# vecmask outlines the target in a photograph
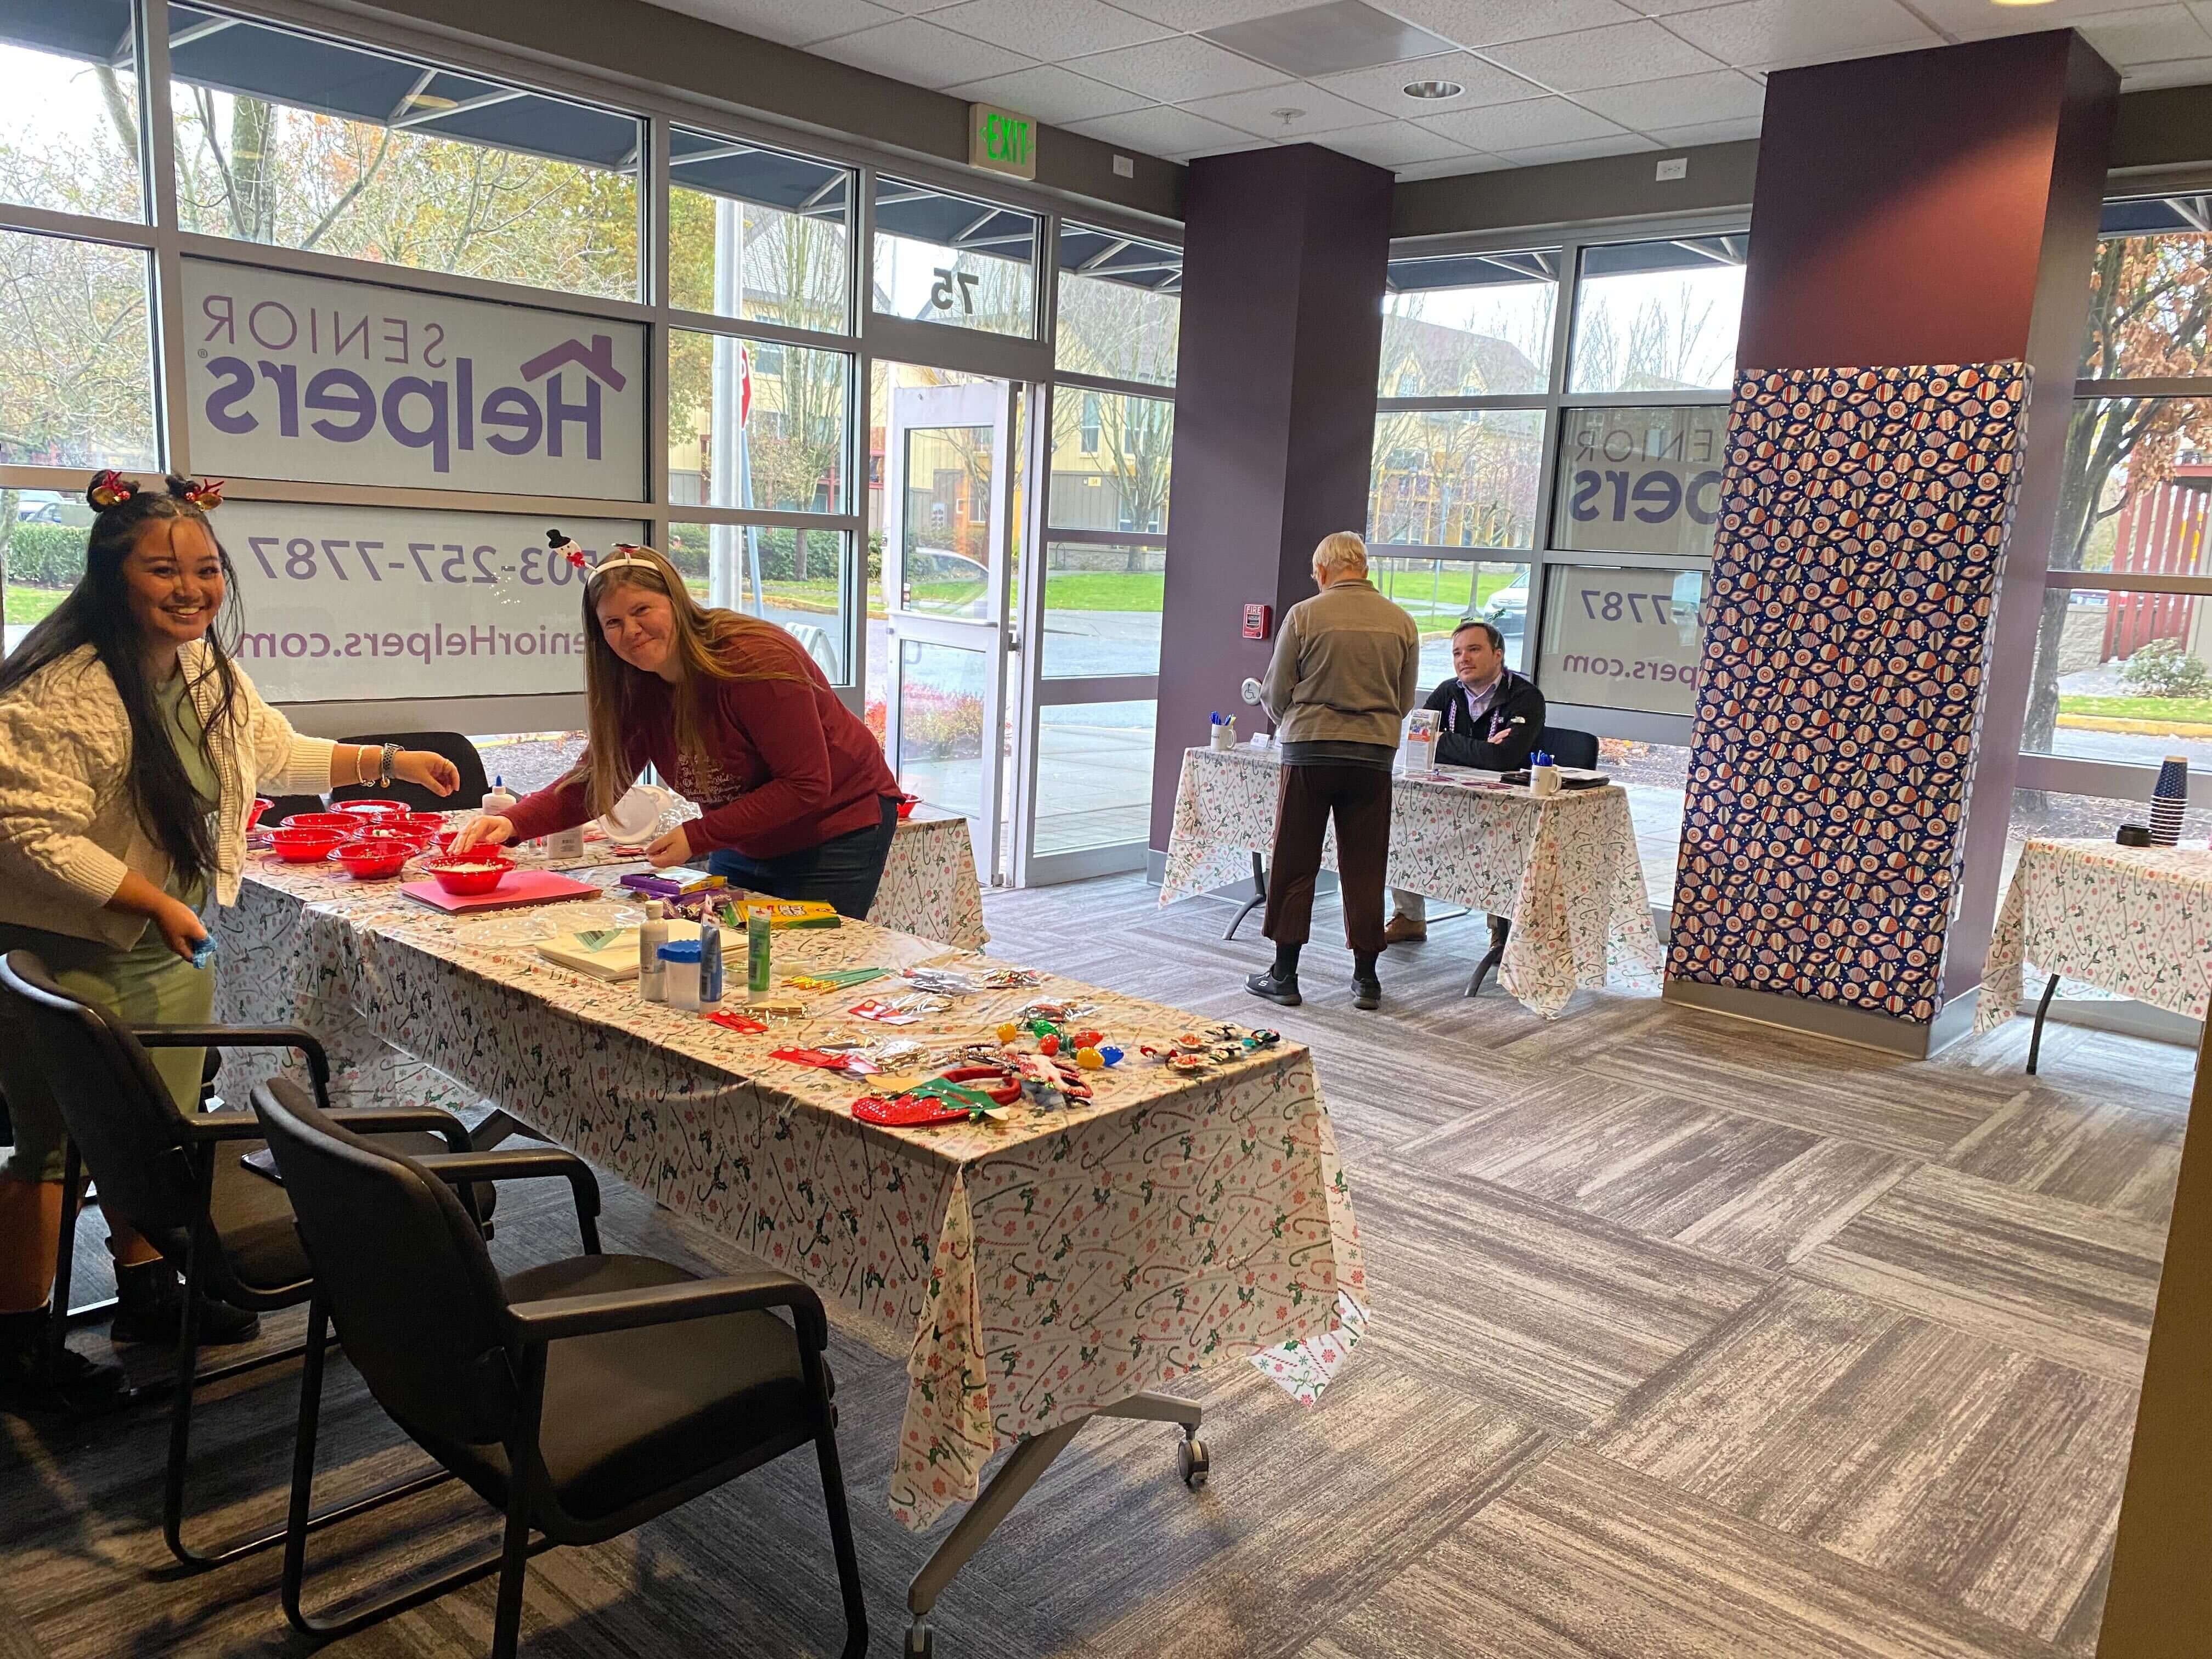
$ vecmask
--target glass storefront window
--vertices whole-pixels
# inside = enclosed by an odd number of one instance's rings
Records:
[[[2212,237],[2154,202],[2110,204],[2106,216],[2164,221],[2175,229],[2106,235],[2100,240],[2090,276],[2090,303],[2079,378],[2100,380],[2212,376]]]
[[[1158,672],[1166,553],[1164,548],[1131,544],[1053,542],[1048,544],[1044,580],[1044,635],[1042,674],[1052,678],[1151,674]]]
[[[774,621],[798,639],[835,686],[851,683],[846,652],[850,604],[848,533],[814,527],[738,526],[678,522],[671,524],[665,553],[684,574],[687,586],[699,601]]]
[[[1116,531],[1140,534],[1162,534],[1167,530],[1173,436],[1174,404],[1163,399],[1120,395],[1063,385],[1054,392],[1050,520],[1053,528]]]
[[[1690,750],[1686,746],[1601,738],[1599,768],[1624,788],[1628,802],[1648,896],[1654,909],[1671,909],[1677,870]]]
[[[1535,675],[1549,702],[1686,716],[1693,714],[1699,663],[1705,570],[1554,564],[1548,567],[1542,643]]]
[[[1636,392],[1728,388],[1733,379],[1748,236],[1726,235],[1589,246],[1581,252],[1569,390],[1575,392]]]
[[[1392,261],[1388,271],[1378,388],[1380,398],[1468,396],[1542,392],[1549,384],[1557,283],[1557,250]]]
[[[677,330],[670,337],[669,500],[676,505],[707,505],[773,511],[834,513],[844,510],[850,359],[846,354]]]
[[[389,264],[631,301],[638,295],[637,181],[642,124],[628,115],[560,100],[486,78],[187,5],[168,6],[179,216],[185,231]]]
[[[1458,623],[1470,617],[1488,621],[1500,629],[1507,665],[1525,671],[1530,566],[1438,557],[1370,556],[1370,578],[1379,590],[1413,617],[1421,631],[1421,682],[1425,692],[1451,675],[1450,636]]]
[[[1041,855],[1143,842],[1148,836],[1158,701],[1144,701],[1047,706],[1040,710],[1034,852]]]
[[[136,46],[131,0],[76,0],[67,7],[42,7],[20,17],[0,14],[0,82],[9,93],[0,106],[0,200],[64,212],[137,221],[143,219],[143,195],[140,167]]]
[[[93,511],[81,496],[56,492],[0,489],[0,595],[4,595],[4,632],[0,632],[0,656],[12,652],[32,627],[46,618],[82,576]]]
[[[1066,223],[1060,234],[1055,364],[1062,371],[1173,386],[1180,325],[1181,250]]]
[[[678,127],[671,134],[670,289],[672,303],[681,308],[803,329],[842,332],[851,329],[848,230],[853,174],[846,168]]]
[[[26,465],[105,467],[149,471],[157,465],[151,337],[148,313],[149,260],[137,250],[21,232],[0,230],[0,350],[7,366],[0,376],[0,463]]]
[[[1367,536],[1370,543],[1426,546],[1523,549],[1534,546],[1545,416],[1540,410],[1398,410],[1377,415]]]
[[[1564,412],[1550,544],[1559,550],[1652,553],[1698,558],[1709,557],[1720,505],[1729,410],[1725,405],[1575,409]]]
[[[1024,212],[881,176],[874,185],[874,308],[880,313],[911,319],[1032,338],[1036,331],[1035,266],[1039,222]]]
[[[2185,754],[2194,765],[2212,770],[2212,594],[2053,587],[2047,589],[2022,746],[2027,751],[2154,766],[2167,754]]]

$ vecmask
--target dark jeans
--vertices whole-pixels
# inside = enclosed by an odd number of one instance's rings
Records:
[[[1335,822],[1340,881],[1347,941],[1355,952],[1380,952],[1383,948],[1383,894],[1392,811],[1392,773],[1381,767],[1330,763],[1282,766],[1276,830],[1267,880],[1266,937],[1281,945],[1307,942],[1325,831],[1332,815]]]
[[[707,869],[746,889],[779,898],[827,902],[844,916],[864,921],[873,902],[898,823],[896,799],[882,796],[880,824],[848,832],[813,846],[760,861],[732,851],[717,851],[709,854]]]

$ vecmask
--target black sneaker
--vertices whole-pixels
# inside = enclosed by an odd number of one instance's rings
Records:
[[[1272,969],[1249,975],[1245,982],[1247,989],[1254,994],[1284,1006],[1296,1007],[1302,1004],[1302,997],[1297,975],[1279,975]]]
[[[1352,982],[1355,992],[1355,1007],[1364,1010],[1374,1010],[1379,1008],[1382,994],[1378,976],[1371,975],[1364,976],[1355,975]]]
[[[110,1340],[118,1344],[127,1342],[173,1346],[178,1342],[184,1307],[184,1293],[175,1272],[166,1261],[157,1261],[136,1266],[118,1266],[116,1272],[118,1306],[110,1325]],[[257,1315],[204,1295],[199,1300],[198,1333],[202,1346],[228,1346],[250,1341],[259,1333]]]
[[[87,1415],[112,1407],[125,1396],[127,1378],[119,1368],[91,1361],[72,1349],[64,1348],[57,1364],[49,1370],[45,1362],[46,1314],[42,1311],[33,1315],[0,1316],[0,1411]]]

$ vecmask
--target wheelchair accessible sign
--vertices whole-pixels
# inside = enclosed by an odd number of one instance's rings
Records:
[[[204,476],[635,501],[646,499],[646,338],[641,325],[187,258],[182,264],[191,464]]]

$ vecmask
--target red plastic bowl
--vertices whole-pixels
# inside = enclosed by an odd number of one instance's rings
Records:
[[[403,818],[392,820],[393,825],[419,833],[427,838],[434,836],[445,828],[444,814],[437,812],[410,812]]]
[[[334,811],[358,815],[377,816],[409,813],[410,810],[404,803],[387,800],[357,799],[338,803],[333,807]]]
[[[271,848],[283,860],[305,863],[319,861],[349,837],[331,830],[280,828],[271,834]]]
[[[283,830],[308,830],[329,831],[344,836],[351,836],[362,828],[362,819],[356,814],[330,811],[295,814],[277,828]]]
[[[273,806],[273,802],[267,799],[256,797],[251,803],[245,828],[250,832],[255,829],[262,817]]]
[[[912,794],[902,794],[896,798],[897,804],[897,817],[902,820],[909,819],[916,806],[921,803],[922,797]]]
[[[444,854],[424,860],[424,866],[445,890],[457,896],[481,895],[495,890],[515,866],[504,856],[472,851],[456,858]]]
[[[341,865],[356,878],[387,878],[397,874],[416,850],[409,843],[386,837],[346,842],[334,848],[326,855],[329,860]]]

